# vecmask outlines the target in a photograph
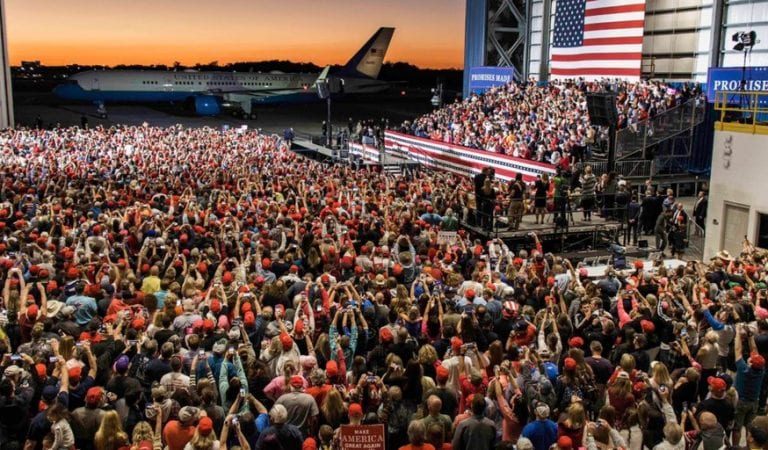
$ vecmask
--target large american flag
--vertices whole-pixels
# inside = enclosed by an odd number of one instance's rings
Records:
[[[638,79],[640,75],[645,9],[645,0],[557,0],[550,68],[552,78],[557,79],[582,77],[591,80],[607,77],[627,79]]]

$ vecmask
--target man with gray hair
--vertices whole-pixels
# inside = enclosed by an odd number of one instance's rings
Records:
[[[409,448],[421,448],[426,440],[426,427],[423,421],[414,420],[410,423],[407,431],[408,437],[410,444]]]
[[[285,406],[276,403],[269,412],[270,426],[260,434],[255,446],[256,449],[267,448],[299,449],[302,445],[303,439],[300,429],[294,425],[288,422],[288,412]]]
[[[442,404],[442,400],[436,395],[430,395],[426,401],[428,414],[422,419],[426,429],[429,429],[433,424],[437,424],[442,428],[443,432],[442,440],[445,441],[450,437],[450,434],[452,423],[451,419],[446,414],[441,414]]]
[[[534,450],[534,448],[533,444],[529,439],[524,437],[521,437],[517,440],[516,445],[516,449],[519,450]]]
[[[522,436],[530,440],[533,444],[535,450],[548,450],[557,440],[558,429],[556,423],[549,418],[550,414],[550,408],[545,402],[538,402],[534,409],[536,420],[527,424],[523,429]]]
[[[317,418],[319,414],[319,409],[313,397],[303,391],[304,379],[299,375],[293,375],[290,379],[290,391],[280,396],[276,402],[276,405],[282,405],[288,412],[289,422],[299,428],[304,437],[315,436],[317,429]]]
[[[183,314],[176,317],[173,322],[173,328],[177,331],[183,331],[188,328],[193,326],[194,323],[202,318],[199,314],[195,312],[195,302],[191,299],[184,299],[182,302]]]

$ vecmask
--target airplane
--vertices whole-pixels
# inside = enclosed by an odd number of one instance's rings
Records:
[[[68,100],[89,101],[97,103],[99,114],[106,118],[105,102],[134,102],[141,103],[164,102],[183,102],[193,107],[196,114],[203,116],[217,116],[224,108],[239,107],[244,118],[256,118],[251,109],[254,104],[300,103],[318,101],[318,83],[327,82],[334,94],[369,94],[382,92],[389,88],[389,83],[377,79],[395,28],[381,27],[337,73],[329,74],[327,66],[319,75],[309,74],[273,72],[268,73],[206,72],[191,70],[176,71],[138,70],[96,70],[77,73],[69,77],[67,81],[55,87],[53,92],[57,97]]]

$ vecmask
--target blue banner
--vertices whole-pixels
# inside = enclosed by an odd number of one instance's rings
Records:
[[[497,86],[508,84],[514,80],[514,69],[510,67],[494,67],[483,66],[479,67],[474,67],[470,68],[469,85],[469,91],[473,93],[482,93],[488,89]]]
[[[742,80],[746,81],[743,90],[750,91],[764,92],[768,95],[768,67],[729,67],[725,68],[709,68],[707,80],[707,96],[708,102],[713,103],[715,100],[715,93],[721,91],[740,91],[742,88]],[[727,99],[728,103],[741,103],[740,95],[733,95],[728,95]]]

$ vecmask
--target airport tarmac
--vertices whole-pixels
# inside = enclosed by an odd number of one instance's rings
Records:
[[[200,117],[188,112],[182,111],[180,106],[156,105],[107,104],[108,119],[101,119],[96,115],[96,105],[85,103],[64,103],[49,93],[31,92],[14,92],[14,111],[17,125],[34,126],[37,116],[41,118],[46,126],[58,124],[64,126],[80,125],[82,115],[87,117],[89,126],[109,126],[117,124],[140,125],[146,122],[153,126],[168,126],[179,124],[190,127],[219,127],[226,125],[237,127],[244,125],[278,133],[291,126],[298,133],[316,135],[321,134],[321,125],[327,115],[326,104],[323,100],[315,103],[260,106],[253,108],[258,117],[253,120],[244,120],[225,113],[215,117]],[[346,127],[349,119],[358,120],[389,118],[391,124],[398,124],[405,120],[414,118],[432,110],[429,91],[411,91],[404,94],[400,92],[391,92],[370,96],[333,100],[331,106],[332,124]]]

